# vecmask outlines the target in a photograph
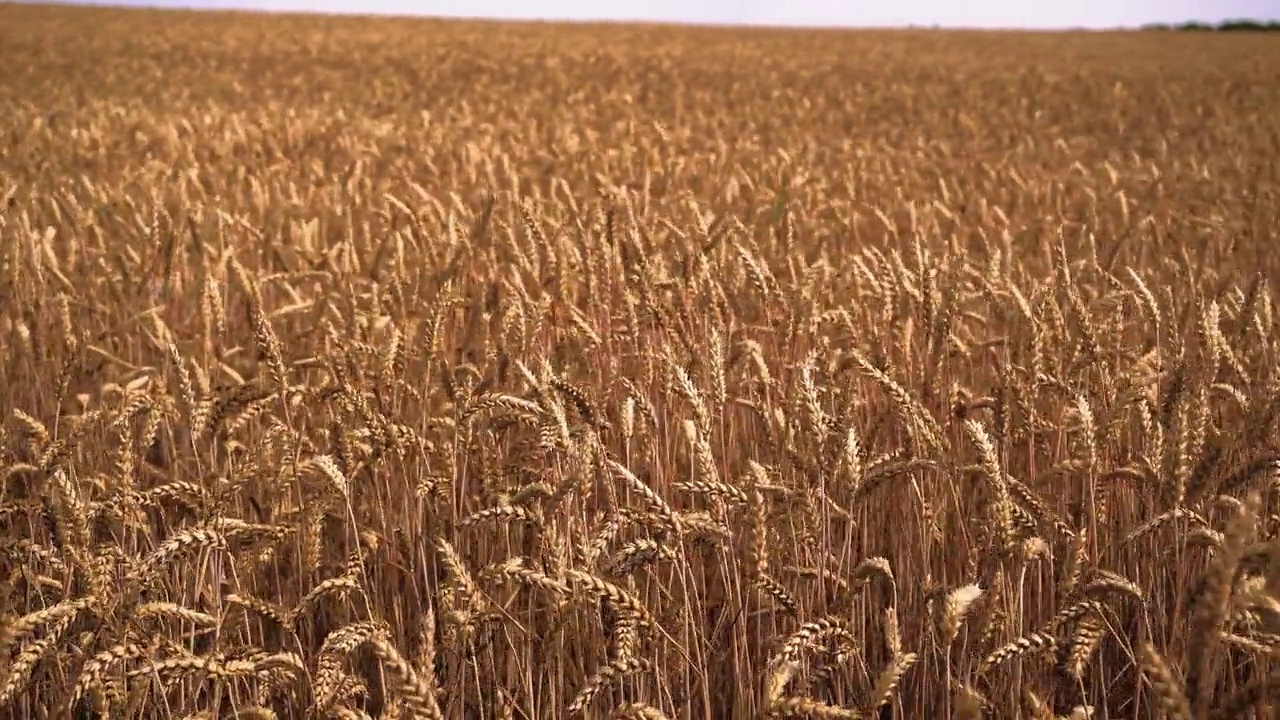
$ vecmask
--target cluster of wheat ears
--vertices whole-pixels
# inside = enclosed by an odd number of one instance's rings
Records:
[[[749,718],[1264,718],[1280,688],[1279,346],[1268,246],[1275,242],[1277,134],[1259,121],[1280,98],[1246,83],[1274,69],[1275,47],[1254,39],[952,36],[499,26],[11,8],[0,13],[41,39],[0,32],[8,51],[0,193],[0,716],[19,718]]]

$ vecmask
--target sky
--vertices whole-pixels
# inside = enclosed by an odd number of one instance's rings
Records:
[[[1228,19],[1280,20],[1280,0],[1046,0],[1027,2],[1010,0],[740,0],[78,0],[85,4],[266,10],[556,20],[629,20],[709,24],[843,26],[863,27],[910,26],[1013,28],[1095,28],[1134,27],[1150,23],[1180,23],[1192,20],[1213,23]]]

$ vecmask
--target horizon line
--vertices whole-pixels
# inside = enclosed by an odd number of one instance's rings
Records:
[[[894,23],[784,22],[746,18],[719,20],[687,20],[635,17],[589,17],[509,15],[473,15],[443,12],[416,13],[404,10],[380,10],[376,7],[315,9],[298,4],[273,7],[237,0],[201,0],[182,6],[166,5],[159,0],[0,0],[0,5],[54,8],[62,7],[127,11],[135,10],[185,13],[221,13],[278,16],[324,17],[358,19],[386,19],[552,25],[665,26],[683,28],[780,30],[881,31],[904,30],[1053,33],[1068,32],[1143,32],[1197,25],[1213,30],[1224,24],[1237,23],[1275,24],[1280,18],[1225,17],[1214,20],[1192,18],[1164,22],[1156,21],[1134,25],[1021,25],[946,23]]]

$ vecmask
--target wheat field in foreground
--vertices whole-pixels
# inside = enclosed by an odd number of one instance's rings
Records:
[[[1280,255],[1280,39],[1261,36],[770,31],[172,13],[0,5],[0,716],[15,718],[1008,718],[1267,718],[1280,706],[1280,372]]]

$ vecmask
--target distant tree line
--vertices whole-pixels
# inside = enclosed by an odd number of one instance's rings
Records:
[[[1143,27],[1148,30],[1164,30],[1210,32],[1275,32],[1280,31],[1280,21],[1272,21],[1268,22],[1242,19],[1226,20],[1216,25],[1198,22],[1189,22],[1175,25],[1163,24],[1154,24]]]

